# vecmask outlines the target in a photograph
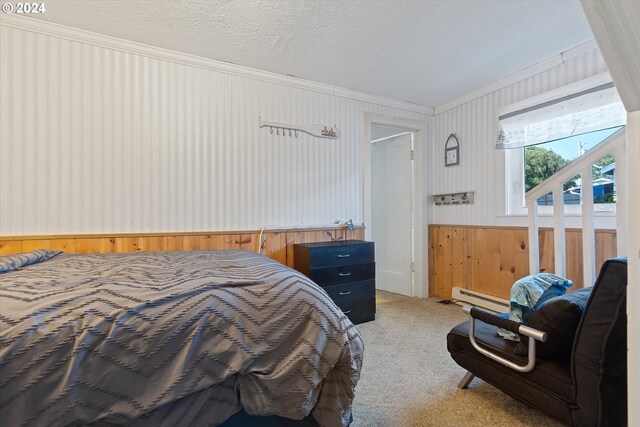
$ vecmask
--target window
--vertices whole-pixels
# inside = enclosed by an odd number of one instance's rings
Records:
[[[626,124],[626,112],[608,75],[600,75],[523,101],[502,109],[499,118],[500,130],[495,148],[504,149],[506,162],[505,184],[507,204],[507,214],[526,214],[524,195],[528,191],[583,154],[608,138]],[[594,199],[596,210],[613,211],[615,207],[615,159],[612,153],[596,163],[593,169]],[[564,184],[564,197],[567,213],[579,213],[580,204],[581,178],[577,176]],[[544,206],[553,204],[552,195],[548,194],[538,200],[539,213],[551,213],[551,209]]]
[[[551,176],[556,172],[609,137],[622,127],[615,127],[549,142],[524,147],[524,193],[528,191]],[[615,203],[615,160],[614,153],[610,153],[593,166],[593,191],[595,204]],[[564,184],[564,199],[565,205],[580,205],[581,182],[580,177],[576,177]],[[553,205],[551,195],[538,199],[538,205]]]

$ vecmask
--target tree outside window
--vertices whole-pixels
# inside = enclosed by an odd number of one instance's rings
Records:
[[[530,190],[554,174],[575,159],[607,138],[620,128],[613,128],[572,137],[533,146],[527,146],[524,150],[524,170],[525,192]],[[615,158],[613,152],[600,160],[593,166],[594,203],[615,203]],[[564,198],[565,204],[580,204],[581,181],[580,177],[576,176],[564,184]],[[553,205],[552,196],[550,192],[538,200],[538,205]]]

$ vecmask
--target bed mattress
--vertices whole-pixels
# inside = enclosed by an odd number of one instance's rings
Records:
[[[146,252],[119,254],[61,254],[43,262],[0,275],[0,419],[5,426],[127,425],[140,426],[207,426],[220,424],[243,408],[248,414],[301,419],[310,414],[320,426],[347,426],[351,419],[351,405],[362,365],[363,343],[357,330],[320,287],[301,274],[257,253],[233,250],[221,251]]]

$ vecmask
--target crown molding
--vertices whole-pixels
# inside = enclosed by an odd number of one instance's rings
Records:
[[[209,70],[222,73],[316,92],[403,110],[433,116],[433,108],[394,99],[289,76],[179,52],[100,34],[77,28],[54,23],[34,18],[5,14],[0,14],[0,26],[52,36],[90,45],[175,63]]]
[[[455,100],[434,109],[434,115],[442,113],[476,99],[538,74],[563,64],[566,60],[597,49],[599,49],[594,39],[575,47],[569,50],[555,55],[540,62],[534,64],[483,87]]]

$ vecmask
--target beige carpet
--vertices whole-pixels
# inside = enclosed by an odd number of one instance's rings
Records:
[[[460,306],[438,304],[436,298],[426,299],[410,298],[379,291],[377,301],[377,316],[376,321],[358,325],[365,342],[365,359],[361,378],[356,389],[352,427],[394,426],[446,426],[493,427],[534,426],[539,427],[556,426],[560,424],[518,402],[479,379],[475,378],[468,390],[459,390],[456,385],[466,371],[454,363],[446,349],[446,334],[451,328],[465,319]]]

